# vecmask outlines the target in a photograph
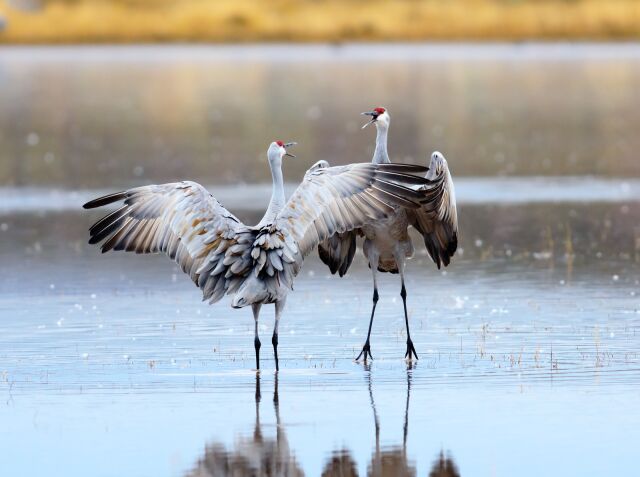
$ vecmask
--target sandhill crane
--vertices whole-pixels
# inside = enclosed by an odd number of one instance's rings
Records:
[[[414,174],[426,172],[426,167],[400,164],[353,164],[331,168],[326,161],[319,161],[307,171],[302,182],[288,201],[285,200],[282,171],[282,161],[292,143],[277,141],[270,144],[267,153],[273,183],[271,199],[263,219],[256,226],[247,226],[226,209],[201,185],[188,181],[139,187],[98,198],[85,204],[84,208],[90,209],[122,201],[123,205],[90,227],[90,244],[102,243],[102,252],[122,250],[140,253],[164,253],[177,262],[181,268],[203,292],[203,299],[214,304],[226,294],[233,295],[232,307],[239,308],[251,305],[255,322],[255,345],[256,367],[259,370],[259,353],[258,318],[262,304],[275,304],[275,323],[272,338],[276,366],[278,370],[278,326],[287,296],[307,254],[311,252],[319,242],[336,233],[343,233],[383,218],[397,206],[417,209],[425,197],[406,185],[425,184],[427,180]]]
[[[356,235],[365,236],[363,250],[373,274],[373,303],[366,341],[356,360],[371,358],[370,337],[376,307],[379,297],[377,283],[377,272],[400,273],[401,288],[407,337],[405,359],[418,358],[410,335],[407,309],[405,280],[404,275],[406,259],[413,257],[414,249],[407,229],[410,224],[422,234],[427,251],[438,268],[448,265],[457,248],[458,225],[454,187],[446,160],[440,152],[434,152],[431,157],[428,174],[429,184],[420,186],[415,191],[424,193],[429,199],[423,201],[420,208],[409,208],[399,205],[394,212],[382,220],[367,224],[363,227],[349,232],[336,234],[318,245],[320,258],[330,267],[332,273],[339,272],[341,277],[346,273],[353,259],[356,247]],[[371,116],[371,120],[364,125],[375,124],[377,131],[376,143],[372,163],[379,165],[391,164],[387,151],[387,139],[390,117],[385,108],[376,108],[372,111],[361,114]]]

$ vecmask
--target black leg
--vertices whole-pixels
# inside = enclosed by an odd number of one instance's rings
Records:
[[[279,366],[278,351],[277,346],[278,348],[278,333],[274,331],[272,338],[272,343],[274,351],[275,363],[276,367],[276,371],[279,371]]]
[[[373,304],[372,309],[368,331],[366,340],[362,350],[356,359],[356,361],[360,360],[360,357],[364,355],[364,361],[366,362],[368,357],[373,359],[370,349],[370,337],[376,306],[379,299],[379,295],[378,292],[377,287],[374,287],[373,300]]]
[[[254,329],[254,343],[256,359],[256,369],[260,370],[259,355],[261,344],[259,337],[258,324],[259,315],[261,307],[261,304],[252,304],[252,310],[254,317],[255,328]]]
[[[417,361],[418,357],[411,339],[410,334],[408,316],[407,310],[406,299],[407,295],[404,283],[404,281],[402,281],[401,296],[403,300],[404,311],[405,321],[407,333],[407,348],[405,358],[411,360],[414,355]]]
[[[256,369],[260,370],[259,356],[261,344],[260,339],[256,336],[254,340],[255,353],[256,357]]]
[[[255,397],[256,407],[259,402],[260,402],[261,398],[260,381],[260,374],[256,372],[255,392]]]

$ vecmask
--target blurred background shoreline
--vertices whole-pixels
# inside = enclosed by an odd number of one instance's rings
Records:
[[[370,42],[479,41],[627,41],[640,39],[640,3],[633,0],[399,0],[395,1],[369,0],[275,0],[271,1],[251,0],[185,0],[178,2],[166,0],[0,0],[0,43],[11,44],[146,43],[187,42],[218,43],[287,42],[317,43]]]

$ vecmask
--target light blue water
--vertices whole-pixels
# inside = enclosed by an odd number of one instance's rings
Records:
[[[370,303],[369,274],[360,261],[350,278],[337,281],[312,259],[290,297],[280,330],[281,371],[278,377],[279,427],[272,399],[275,379],[268,341],[272,319],[269,307],[262,315],[263,361],[258,429],[263,437],[256,438],[256,408],[251,313],[231,309],[226,302],[211,307],[199,302],[198,291],[164,259],[120,256],[89,256],[91,249],[41,264],[32,280],[27,269],[17,272],[17,281],[3,289],[0,305],[1,404],[2,475],[80,475],[90,468],[93,475],[182,475],[210,461],[237,460],[244,455],[265,459],[284,452],[282,465],[298,467],[308,475],[319,475],[335,451],[346,450],[362,476],[372,461],[387,462],[381,453],[395,449],[392,471],[402,476],[402,461],[424,476],[442,451],[449,452],[463,475],[602,475],[614,469],[630,469],[635,463],[640,421],[640,309],[637,267],[614,279],[605,272],[593,274],[588,267],[574,270],[568,282],[565,268],[494,260],[482,264],[461,260],[445,275],[411,266],[408,283],[412,335],[421,360],[410,370],[404,362],[404,329],[396,280],[384,276],[372,341],[374,360],[369,368],[352,361],[364,339]],[[376,458],[375,416],[379,419],[379,453]],[[272,441],[280,431],[280,445]]]

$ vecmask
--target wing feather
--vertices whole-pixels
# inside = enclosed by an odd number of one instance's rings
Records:
[[[380,164],[364,163],[338,167],[327,167],[308,171],[302,183],[294,193],[276,219],[276,227],[296,240],[301,257],[306,256],[316,245],[337,233],[342,234],[358,228],[372,221],[383,218],[397,206],[402,206],[413,209],[420,207],[421,193],[406,185],[420,182],[425,185],[428,181],[415,175],[426,171],[425,167],[393,164]],[[383,177],[380,173],[396,172],[396,177]]]
[[[101,251],[122,250],[143,254],[162,252],[177,262],[180,266],[203,291],[204,298],[216,301],[228,290],[231,281],[225,278],[228,273],[245,277],[250,267],[249,253],[254,233],[227,210],[205,189],[197,183],[185,182],[140,187],[98,198],[83,205],[88,209],[99,207],[122,201],[123,205],[98,221],[90,228],[90,244],[102,243]],[[242,238],[247,234],[252,238]]]
[[[451,258],[457,250],[458,238],[458,223],[454,184],[446,160],[442,154],[436,152],[432,154],[427,178],[431,185],[420,186],[417,190],[425,193],[421,208],[406,210],[410,222],[422,235],[429,255],[438,267],[449,265]]]

